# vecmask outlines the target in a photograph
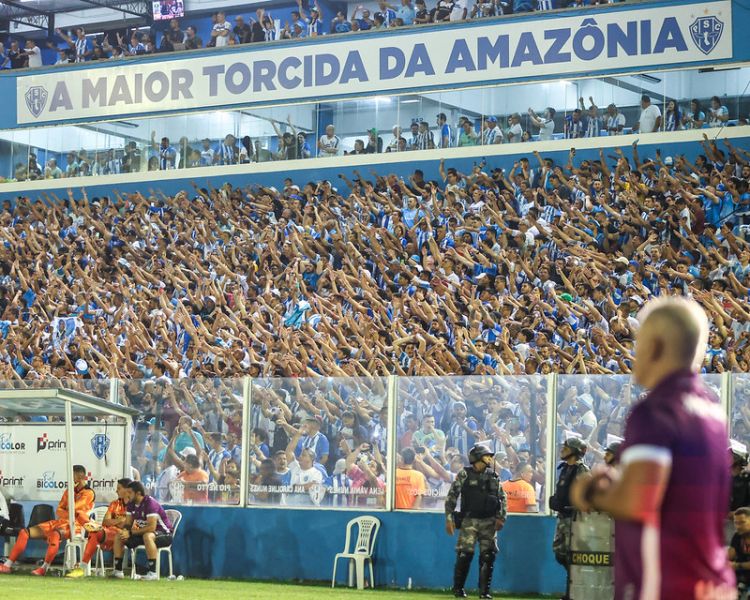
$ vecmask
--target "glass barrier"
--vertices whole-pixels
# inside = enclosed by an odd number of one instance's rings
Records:
[[[397,407],[398,459],[395,487],[395,509],[442,511],[447,493],[457,473],[468,464],[467,451],[477,443],[487,444],[495,453],[495,467],[502,482],[526,480],[530,500],[524,512],[538,512],[546,505],[545,479],[547,379],[541,376],[501,377],[471,376],[467,377],[421,378],[399,378]]]
[[[123,381],[119,388],[120,402],[141,412],[135,423],[132,444],[132,465],[149,491],[161,502],[176,504],[224,504],[237,505],[240,501],[240,475],[244,458],[241,446],[242,435],[243,379],[187,379],[171,381],[163,375],[152,379]]]
[[[629,375],[557,375],[556,380],[556,424],[555,431],[556,449],[558,453],[563,442],[573,436],[582,439],[588,444],[588,449],[583,462],[590,467],[603,462],[606,447],[614,442],[622,442],[624,435],[625,421],[632,407],[643,394],[643,389],[633,383]],[[715,395],[718,402],[721,398],[723,378],[721,374],[704,374],[701,379]]]
[[[730,403],[730,437],[750,447],[750,373],[740,373],[732,375],[732,381]]]
[[[388,464],[388,435],[387,379],[382,378],[301,378],[297,379],[253,379],[249,426],[249,473],[248,504],[263,505],[385,508]]]
[[[386,509],[389,487],[396,510],[442,511],[447,492],[457,473],[467,465],[467,451],[475,444],[487,444],[495,453],[494,467],[508,495],[510,512],[546,513],[548,473],[554,470],[561,442],[571,436],[582,437],[590,447],[583,461],[590,466],[603,462],[605,447],[623,438],[625,419],[642,392],[625,376],[554,375],[532,376],[400,377],[392,389],[387,378],[273,378],[249,380],[251,402],[243,424],[245,379],[188,379],[172,381],[157,372],[149,379],[117,381],[118,403],[138,410],[130,432],[132,475],[140,479],[160,502],[174,504],[240,505],[242,479],[246,477],[247,506]],[[16,474],[0,478],[0,491],[11,497],[21,463],[15,461],[31,438],[11,427],[26,424],[62,424],[60,413],[29,412],[36,404],[0,404],[0,471]],[[750,446],[750,374],[735,374],[730,380],[720,375],[703,376],[718,398],[725,392],[730,399],[731,436]],[[88,393],[77,380],[40,380],[0,384],[1,393],[55,386]],[[90,413],[73,416],[76,423],[86,427],[100,427],[109,418]],[[97,391],[103,400],[111,382],[103,379]],[[547,419],[554,419],[554,430],[548,438]],[[388,459],[391,444],[397,453],[395,462]],[[721,387],[731,384],[731,393]]]
[[[501,86],[397,96],[386,96],[266,108],[181,114],[162,117],[6,131],[0,131],[0,176],[7,180],[74,177],[232,165],[285,160],[387,152],[399,152],[508,143],[610,136],[630,133],[705,128],[711,137],[717,137],[720,127],[746,124],[750,106],[746,88],[750,67],[728,71],[690,70]],[[705,90],[715,90],[720,96],[707,96]],[[650,98],[650,109],[643,100],[643,96]]]

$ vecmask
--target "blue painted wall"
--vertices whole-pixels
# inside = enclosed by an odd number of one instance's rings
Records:
[[[347,511],[250,508],[222,508],[177,506],[184,516],[173,547],[175,571],[189,578],[219,578],[294,581],[330,581],[334,555],[343,550],[347,521],[363,514],[375,515],[382,521],[375,550],[374,572],[376,585],[405,588],[410,577],[415,588],[446,589],[452,584],[455,538],[449,538],[444,530],[444,516],[438,513],[389,512],[365,513]],[[546,516],[511,516],[498,537],[499,552],[497,556],[493,590],[514,593],[553,594],[562,592],[565,586],[565,572],[555,561],[551,548],[556,519]],[[26,558],[42,558],[46,547],[42,542],[31,541],[27,549]],[[466,585],[475,589],[478,576],[476,556]],[[347,563],[340,560],[337,579],[342,586],[347,582]],[[23,502],[27,519],[35,503]]]
[[[176,569],[187,577],[216,578],[222,577],[280,580],[330,580],[334,555],[343,549],[347,521],[361,514],[352,512],[257,509],[215,509],[203,507],[178,507],[184,516],[175,544]],[[440,513],[376,513],[382,524],[375,552],[375,580],[378,585],[406,587],[409,577],[415,587],[446,588],[451,585],[455,538],[449,538],[444,530],[444,518]],[[518,593],[557,593],[565,588],[564,571],[555,561],[551,549],[555,520],[551,517],[517,517],[510,517],[500,536],[494,590]],[[476,559],[469,577],[469,588],[477,585]],[[346,580],[346,568],[343,562],[339,565],[339,583]]]

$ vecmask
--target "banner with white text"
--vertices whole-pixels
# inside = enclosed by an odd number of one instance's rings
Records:
[[[85,118],[99,119],[167,111],[312,100],[336,97],[467,86],[529,78],[680,65],[732,58],[732,8],[730,0],[705,3],[583,13],[579,15],[521,21],[508,20],[396,32],[326,37],[325,42],[269,45],[258,48],[246,47],[233,52],[198,55],[194,58],[144,62],[123,62],[114,66],[46,72],[17,78],[17,124],[35,124]]]
[[[42,501],[56,506],[68,484],[65,432],[63,424],[35,423],[31,424],[0,424],[0,490],[7,499]],[[117,479],[123,478],[126,425],[75,423],[73,427],[73,441],[72,454],[74,463],[83,465],[87,470],[89,484],[96,493],[98,502],[110,501],[114,498]]]

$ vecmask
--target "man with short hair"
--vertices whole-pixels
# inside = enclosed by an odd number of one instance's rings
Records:
[[[439,128],[439,148],[446,148],[451,147],[452,143],[452,138],[451,129],[447,122],[447,117],[445,113],[439,113],[437,116],[437,124]]]
[[[252,42],[252,28],[246,23],[241,15],[235,17],[235,26],[233,29],[233,33],[237,44],[246,44]]]
[[[520,462],[516,467],[513,478],[503,483],[502,486],[507,498],[507,511],[511,513],[534,513],[538,512],[538,508],[535,490],[531,482],[534,476],[534,470],[532,465],[526,462]]]
[[[112,575],[114,578],[123,579],[123,557],[125,548],[133,549],[141,545],[145,546],[148,563],[148,573],[141,579],[148,580],[155,580],[159,578],[156,572],[156,561],[158,548],[167,547],[172,544],[172,534],[173,526],[163,507],[152,497],[147,494],[142,482],[134,481],[127,486],[126,498],[128,502],[126,509],[126,517],[121,531],[114,539],[113,551],[115,559],[115,568]]]
[[[334,125],[330,124],[326,126],[324,135],[320,136],[318,143],[318,157],[327,157],[336,156],[339,154],[340,146],[340,139],[335,134],[335,130]]]
[[[302,435],[295,450],[295,454],[298,458],[303,449],[312,449],[317,461],[322,464],[326,464],[328,460],[330,446],[328,438],[320,431],[321,427],[321,422],[318,417],[312,416],[304,418],[301,430]]]
[[[203,42],[201,38],[197,36],[197,32],[194,26],[191,25],[186,28],[186,34],[184,42],[185,49],[188,50],[198,49],[203,47]]]
[[[641,108],[642,108],[639,119],[633,128],[633,130],[642,133],[650,133],[660,130],[662,118],[660,109],[656,105],[652,104],[649,96],[644,94],[641,99]]]
[[[724,549],[723,527],[731,484],[726,417],[714,393],[702,383],[699,371],[705,357],[709,323],[700,305],[690,299],[668,296],[648,303],[639,316],[633,371],[635,383],[651,391],[629,412],[620,454],[620,471],[603,468],[595,475],[582,477],[572,490],[571,498],[578,509],[606,511],[616,519],[615,552],[615,598],[734,598],[735,580]]]
[[[25,48],[24,52],[27,58],[28,62],[27,66],[30,68],[37,68],[42,66],[42,61],[41,50],[36,44],[35,40],[30,39],[26,41]]]
[[[395,508],[400,509],[416,509],[420,508],[423,494],[427,491],[427,483],[424,475],[420,472],[414,469],[414,463],[416,459],[416,452],[411,448],[404,448],[398,456],[398,465],[396,471],[395,496]]]
[[[10,574],[12,567],[25,550],[29,539],[45,539],[48,546],[43,565],[33,571],[31,575],[44,576],[58,553],[62,540],[71,538],[69,510],[68,490],[64,491],[56,512],[57,519],[41,523],[20,532],[16,542],[7,560],[0,567],[0,574]],[[95,499],[95,493],[87,484],[87,471],[83,465],[74,465],[73,470],[74,492],[74,514],[75,533],[80,535],[82,526],[89,522],[89,514],[93,510]]]
[[[221,11],[216,14],[216,22],[212,28],[211,35],[215,42],[216,48],[228,46],[229,42],[229,38],[232,30],[231,24],[226,19],[225,12]]]
[[[120,532],[126,521],[126,500],[129,496],[128,487],[131,482],[129,478],[118,479],[116,489],[117,499],[110,503],[101,525],[91,521],[84,526],[88,536],[86,546],[79,567],[67,573],[67,578],[79,578],[90,575],[90,562],[99,547],[106,551],[112,551],[115,538]]]
[[[509,127],[507,131],[507,141],[510,143],[518,143],[522,141],[523,135],[523,130],[521,124],[521,118],[519,113],[513,113],[509,119]]]
[[[750,585],[750,507],[741,507],[734,512],[733,516],[735,531],[730,543],[728,551],[728,556],[731,566],[735,573],[739,592],[742,593],[746,591]]]
[[[554,121],[555,109],[551,107],[547,107],[544,112],[544,116],[540,117],[530,107],[528,110],[529,117],[533,126],[539,128],[539,140],[542,141],[552,140],[555,126]]]

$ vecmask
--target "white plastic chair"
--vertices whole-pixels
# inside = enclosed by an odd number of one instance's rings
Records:
[[[168,555],[169,573],[170,578],[174,575],[173,570],[172,545],[157,549],[156,568],[157,578],[160,579],[161,569],[161,555],[163,551]],[[182,517],[182,512],[172,509],[166,509],[166,513],[173,527],[172,532],[172,540],[176,536]],[[131,549],[130,553],[131,567],[131,579],[136,579],[136,555],[139,550],[146,550],[144,545],[140,545],[135,548]]]
[[[365,564],[369,561],[369,573],[370,587],[375,588],[372,557],[380,522],[378,518],[371,516],[363,516],[351,520],[347,525],[344,551],[335,555],[334,560],[332,580],[332,588],[335,587],[337,562],[340,558],[349,559],[349,585],[352,586],[352,566],[355,570],[356,584],[358,590],[364,589]],[[358,534],[353,551],[350,553],[352,530],[356,524],[358,528]]]

